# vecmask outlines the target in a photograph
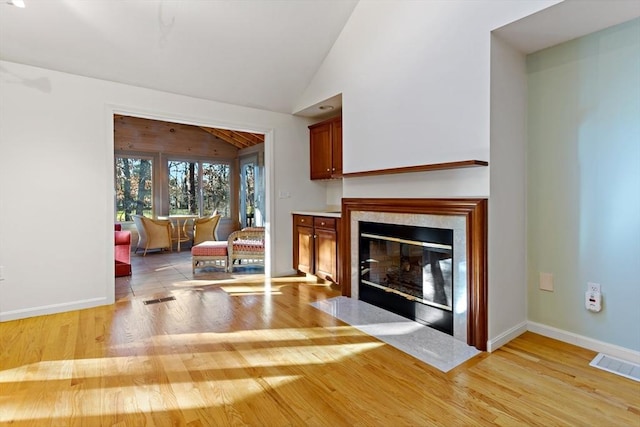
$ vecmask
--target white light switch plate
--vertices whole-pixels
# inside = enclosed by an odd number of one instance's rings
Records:
[[[554,289],[553,284],[553,274],[540,272],[539,284],[539,288],[542,290],[553,292]]]
[[[601,291],[601,287],[599,283],[588,282],[588,291],[591,292],[595,292],[600,293]]]

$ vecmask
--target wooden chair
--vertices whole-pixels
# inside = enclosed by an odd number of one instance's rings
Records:
[[[237,266],[250,266],[259,265],[264,267],[265,249],[264,243],[265,241],[265,231],[264,227],[249,227],[241,230],[232,232],[227,239],[228,245],[227,249],[228,257],[228,271],[232,273],[235,261],[237,261]]]
[[[194,219],[193,230],[193,247],[203,242],[208,241],[218,241],[217,230],[218,226],[220,222],[221,215],[215,214],[209,217],[201,218]]]
[[[149,249],[168,249],[172,252],[172,230],[170,220],[160,220],[152,219],[137,215],[133,215],[134,222],[138,232],[138,242],[134,253],[137,253],[138,249],[144,248],[144,257]]]

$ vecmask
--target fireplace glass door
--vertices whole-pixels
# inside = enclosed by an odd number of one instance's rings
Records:
[[[360,222],[360,291],[361,299],[423,323],[428,324],[448,333],[452,333],[453,281],[452,259],[453,255],[453,230],[386,224]]]

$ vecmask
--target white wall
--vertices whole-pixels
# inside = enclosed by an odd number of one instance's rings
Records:
[[[475,159],[493,161],[496,154],[496,172],[489,167],[374,177],[344,179],[343,197],[489,197],[491,177],[507,178],[512,171],[502,155],[490,151],[490,112],[491,30],[550,6],[558,1],[428,1],[420,2],[398,1],[359,2],[339,38],[299,102],[299,111],[337,93],[342,93],[343,111],[343,153],[344,172],[350,172]],[[489,268],[492,280],[489,284],[489,335],[492,339],[522,323],[525,315],[524,266],[524,243],[521,235],[513,237],[514,242],[500,235],[501,230],[493,228],[489,230],[490,251]],[[522,184],[522,176],[508,186],[495,189],[501,191],[496,202],[490,202],[491,222],[499,221],[513,212],[507,198]],[[491,274],[502,267],[500,254],[518,252],[519,264],[508,272]],[[523,223],[524,208],[522,203],[516,210],[518,217],[508,223],[509,230]],[[521,156],[522,145],[513,148],[512,154]]]
[[[489,160],[489,71],[490,29],[544,7],[552,2],[431,1],[425,2],[391,1],[359,2],[337,41],[299,103],[299,110],[335,93],[342,93],[343,113],[344,169],[346,173],[386,168],[473,159]],[[476,172],[481,176],[487,172]]]
[[[273,217],[268,223],[272,234],[272,273],[276,275],[291,272],[291,210],[320,205],[325,201],[325,189],[299,177],[309,175],[307,120],[292,116],[180,96],[1,61],[0,70],[0,265],[4,267],[4,280],[0,282],[0,319],[4,320],[110,303],[114,298],[113,257],[113,129],[111,115],[116,110],[142,116],[195,124],[268,132],[266,161],[274,164],[268,179],[268,192],[288,191],[292,197],[285,199],[271,198]]]
[[[491,144],[489,218],[490,237],[489,242],[489,310],[491,314],[489,325],[490,351],[498,347],[526,330],[527,318],[526,295],[526,249],[526,206],[525,163],[527,98],[525,56],[498,37],[492,35],[491,44]]]
[[[528,273],[529,319],[537,324],[640,352],[640,187],[640,18],[530,55],[527,60],[529,90],[527,167],[528,183]],[[603,309],[599,314],[585,310],[584,297],[588,282],[601,283],[603,293]],[[554,292],[539,290],[539,272],[553,273]]]

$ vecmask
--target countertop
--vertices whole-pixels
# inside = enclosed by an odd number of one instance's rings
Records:
[[[324,217],[328,217],[341,218],[341,212],[337,211],[324,211],[320,210],[318,211],[293,211],[292,214],[301,215],[320,216]]]

